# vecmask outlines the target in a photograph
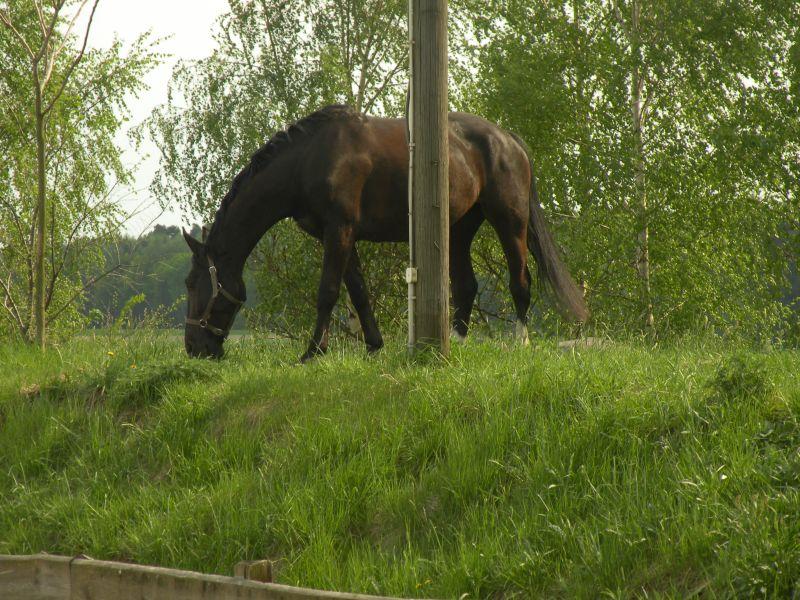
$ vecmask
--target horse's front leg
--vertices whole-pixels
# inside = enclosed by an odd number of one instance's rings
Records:
[[[383,340],[380,332],[369,300],[368,293],[356,247],[354,245],[344,276],[344,281],[354,307],[358,315],[368,352],[373,353],[383,347]]]
[[[338,299],[343,276],[353,247],[354,238],[352,224],[326,226],[323,237],[324,254],[321,278],[318,292],[316,325],[307,350],[300,359],[304,362],[327,351],[330,322],[332,311]]]

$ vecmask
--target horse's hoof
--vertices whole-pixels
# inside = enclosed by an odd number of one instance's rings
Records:
[[[455,328],[451,328],[450,339],[454,342],[458,344],[464,344],[467,339],[466,333],[462,334]]]
[[[307,350],[300,358],[300,363],[304,364],[313,359],[324,354],[327,350],[317,347],[312,347]]]
[[[382,340],[381,340],[376,343],[366,343],[366,347],[368,355],[374,355],[383,348],[384,344]]]
[[[523,346],[530,346],[530,341],[529,336],[526,324],[517,320],[515,330],[515,337],[518,343]]]

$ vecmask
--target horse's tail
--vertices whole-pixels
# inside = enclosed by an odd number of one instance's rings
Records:
[[[520,137],[512,133],[511,135],[527,155],[531,171],[530,195],[529,199],[530,215],[527,232],[527,244],[536,261],[540,281],[546,281],[554,292],[558,306],[564,316],[579,322],[587,321],[590,313],[582,293],[576,284],[563,260],[547,225],[545,216],[539,200],[530,149]]]

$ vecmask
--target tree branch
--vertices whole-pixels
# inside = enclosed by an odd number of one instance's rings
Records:
[[[5,200],[1,195],[0,199],[7,208],[10,213],[17,228],[21,240],[24,240],[25,236],[20,217],[17,213],[15,209],[13,204],[9,201]]]
[[[82,0],[80,7],[75,12],[72,18],[64,32],[61,43],[51,56],[51,65],[54,64],[56,57],[60,54],[67,42],[77,19],[84,8],[88,0]],[[88,37],[88,30],[87,35]]]
[[[122,263],[117,263],[117,264],[98,275],[91,278],[76,292],[71,296],[69,300],[47,317],[46,324],[48,325],[58,318],[59,315],[65,310],[82,294],[98,282],[123,267]]]
[[[14,33],[28,53],[32,61],[35,56],[33,51],[30,46],[25,39],[12,23],[9,14],[2,10],[0,10],[0,22],[1,22]]]
[[[38,2],[34,2],[34,6],[37,13],[39,23],[43,36],[47,33],[46,29],[46,25],[44,15],[41,4]]]
[[[56,266],[55,256],[51,258],[52,271],[45,306],[48,307],[52,299],[56,282],[62,271],[68,264],[67,259],[78,231],[89,216],[95,213],[104,202],[108,201],[111,195],[118,185],[120,181],[116,181],[112,187],[94,204],[85,208],[82,215],[78,218],[71,230],[63,249],[58,266]]]
[[[63,92],[73,72],[77,65],[83,58],[87,44],[94,16],[99,0],[94,0],[94,2],[86,28],[82,46],[78,54],[71,63],[64,76],[58,90],[43,111],[43,115],[48,114]]]
[[[1,285],[6,299],[3,303],[3,306],[14,319],[21,332],[25,333],[25,326],[10,290],[11,284],[11,276],[9,276],[9,281],[7,285],[0,277],[0,287]]]
[[[387,74],[382,84],[375,92],[369,100],[364,103],[364,112],[369,112],[369,111],[388,85],[391,84],[396,74],[403,69],[404,65],[398,63],[394,69]]]
[[[44,37],[41,45],[36,55],[32,57],[33,64],[38,72],[38,64],[47,51],[51,38],[55,30],[55,26],[60,12],[64,5],[66,0],[57,0],[54,5],[54,12],[49,24],[44,32]]]

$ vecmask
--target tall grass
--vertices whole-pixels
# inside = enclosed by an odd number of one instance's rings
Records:
[[[409,363],[399,342],[373,358],[349,345],[305,367],[295,364],[302,348],[290,342],[245,340],[234,344],[222,362],[189,361],[174,340],[109,337],[77,340],[43,355],[20,345],[0,348],[0,553],[55,552],[223,573],[242,559],[273,558],[279,582],[322,588],[417,597],[577,597],[789,596],[800,588],[800,381],[800,354],[786,351],[761,352],[696,340],[654,349],[634,342],[564,354],[543,341],[529,348],[473,341],[456,349],[447,364]]]

